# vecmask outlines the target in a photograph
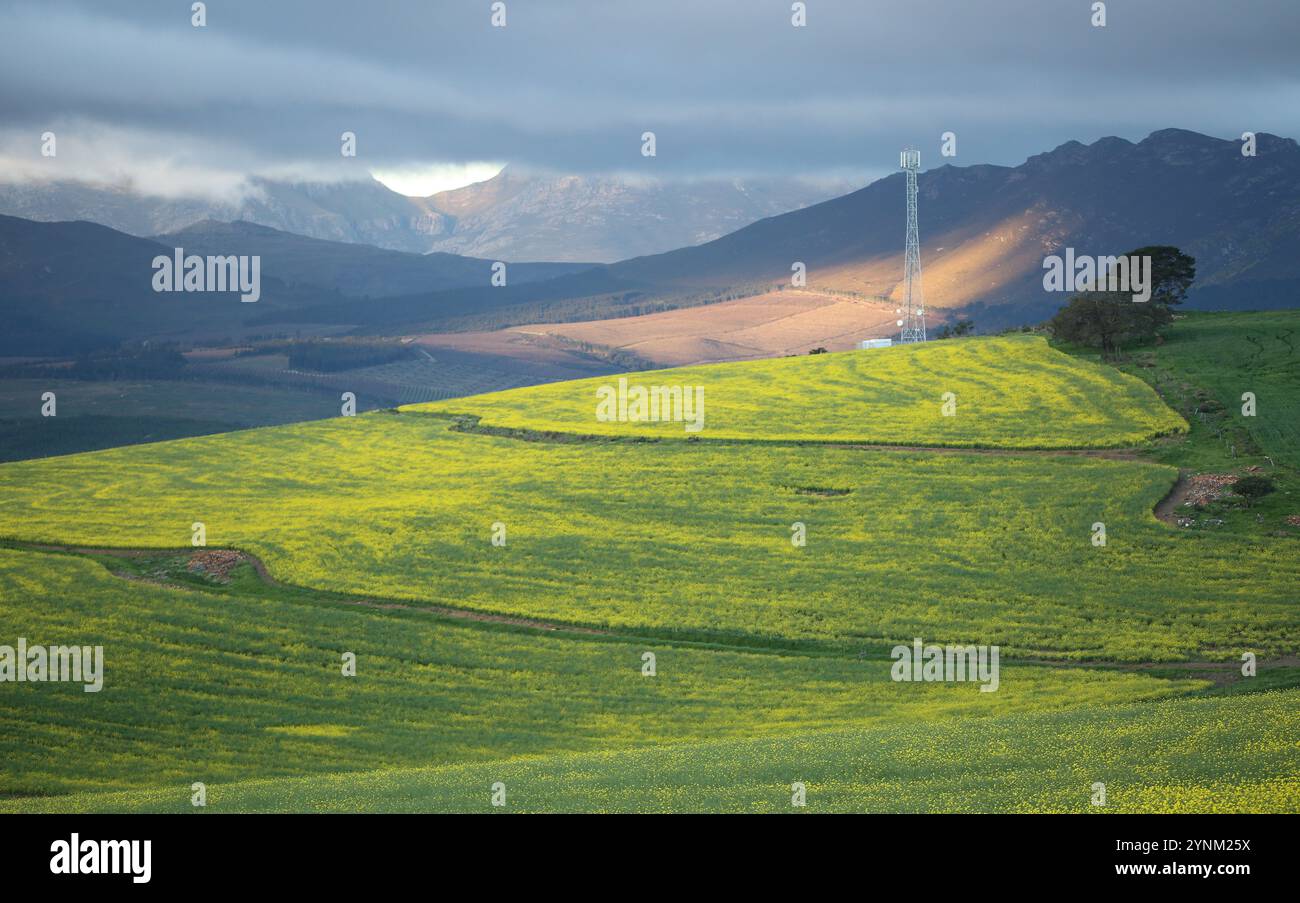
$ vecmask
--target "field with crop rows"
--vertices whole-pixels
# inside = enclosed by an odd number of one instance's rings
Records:
[[[1075,360],[1053,349],[1039,336],[941,342],[918,348],[901,347],[641,372],[628,385],[704,388],[704,429],[687,434],[681,422],[604,421],[597,419],[598,388],[618,385],[614,377],[597,377],[419,406],[415,410],[477,415],[486,426],[590,435],[846,442],[932,446],[1024,448],[1105,448],[1138,444],[1155,436],[1184,431],[1186,424],[1134,378],[1102,365]],[[947,415],[944,400],[953,402]]]
[[[231,781],[387,767],[444,764],[550,753],[779,734],[903,718],[941,722],[956,715],[1059,710],[1085,701],[1150,700],[1205,687],[1201,679],[1169,681],[1123,671],[1089,672],[1082,681],[1057,668],[1007,666],[1000,693],[979,693],[977,685],[919,684],[916,692],[901,694],[889,679],[889,660],[746,653],[587,637],[560,637],[433,618],[422,612],[292,600],[256,594],[221,596],[128,583],[79,558],[0,550],[0,625],[5,635],[56,640],[91,635],[106,648],[106,681],[99,694],[85,694],[80,685],[30,684],[8,687],[0,719],[0,783],[8,799],[126,786]],[[343,651],[358,655],[358,677],[349,680],[340,674]],[[641,655],[656,650],[659,673],[652,679],[641,676]],[[92,724],[93,745],[77,741]]]
[[[68,684],[4,684],[0,698],[0,811],[187,809],[191,781],[209,784],[213,809],[485,810],[492,781],[509,785],[512,810],[789,811],[791,782],[807,783],[810,810],[1087,810],[1092,782],[1107,782],[1115,810],[1297,810],[1300,556],[1290,538],[1183,532],[1152,515],[1178,468],[1132,455],[1031,452],[1032,446],[1142,447],[1167,458],[1185,424],[1138,378],[1055,351],[1036,338],[964,341],[633,375],[630,379],[704,384],[711,408],[699,441],[659,431],[645,441],[594,437],[571,418],[595,403],[590,385],[560,384],[435,405],[4,465],[0,539],[0,637],[104,645],[106,686],[95,695]],[[891,681],[890,647],[916,639],[1001,648],[999,685]],[[193,524],[204,524],[207,547],[255,554],[275,584],[244,560],[220,577],[194,572]],[[1238,674],[1243,650],[1259,657],[1259,677]],[[956,415],[937,414],[944,390],[957,394]],[[968,447],[909,450],[863,447],[862,443]],[[355,678],[339,670],[345,652],[357,654]]]
[[[725,740],[418,769],[400,769],[232,784],[215,790],[212,804],[230,812],[349,812],[368,808],[390,812],[484,812],[489,787],[503,783],[510,812],[722,812],[726,813],[835,812],[1165,812],[1300,812],[1300,777],[1296,770],[1296,737],[1300,730],[1300,691],[1294,689],[1240,697],[1179,699],[1141,705],[1083,706],[1066,712],[1006,714],[980,720],[897,719],[893,724],[738,740]],[[183,792],[151,790],[80,795],[50,801],[53,811],[186,812],[190,802]],[[790,805],[795,781],[805,787],[805,808]],[[1093,805],[1093,783],[1105,783],[1105,808]]]
[[[1179,537],[1150,514],[1174,480],[1172,469],[1138,462],[1072,457],[897,453],[827,447],[743,446],[744,468],[736,467],[737,448],[713,443],[543,443],[454,432],[450,421],[422,414],[375,414],[11,465],[0,535],[27,540],[116,547],[179,548],[189,544],[193,522],[205,524],[207,544],[254,552],[280,578],[293,584],[599,627],[750,642],[827,641],[838,647],[891,644],[920,635],[953,642],[998,643],[1022,655],[1143,661],[1230,657],[1238,641],[1278,654],[1300,645],[1292,591],[1300,582],[1300,563],[1289,546],[1271,550],[1234,536]],[[1106,523],[1107,546],[1093,546],[1091,526]],[[490,543],[494,522],[505,526],[506,546]],[[791,544],[796,522],[807,530],[804,548]]]

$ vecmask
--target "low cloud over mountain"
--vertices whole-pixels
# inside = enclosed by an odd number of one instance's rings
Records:
[[[514,261],[611,262],[712,240],[764,217],[797,209],[852,189],[843,181],[810,182],[792,178],[683,181],[519,174],[508,169],[491,180],[422,199],[399,195],[373,179],[302,184],[254,178],[238,200],[160,197],[139,186],[108,188],[74,182],[0,183],[0,213],[43,221],[91,220],[131,234],[146,236],[173,232],[205,220],[250,222],[318,239],[374,245],[381,248],[418,253],[441,252]]]

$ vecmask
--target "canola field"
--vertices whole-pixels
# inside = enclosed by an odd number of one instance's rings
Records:
[[[1300,776],[1296,769],[1296,738],[1300,733],[1300,690],[1284,690],[1242,697],[1185,699],[1048,713],[1019,713],[963,722],[900,720],[897,724],[741,740],[730,740],[454,766],[318,776],[282,782],[253,781],[216,788],[211,804],[229,812],[351,812],[367,808],[388,812],[581,812],[859,813],[863,812],[1166,813],[1300,812]],[[154,790],[78,795],[51,802],[53,812],[186,812],[190,804],[183,792]],[[489,806],[493,785],[504,785],[504,807]],[[793,805],[795,784],[802,785],[802,806]]]
[[[695,437],[648,431],[642,441],[590,438],[594,389],[562,384],[415,408],[3,465],[0,472],[0,642],[102,643],[106,686],[94,695],[70,684],[0,684],[0,812],[190,810],[190,782],[205,781],[215,810],[489,811],[488,786],[505,782],[513,811],[790,811],[791,782],[806,783],[810,811],[1088,811],[1092,783],[1106,782],[1114,811],[1297,810],[1296,653],[1300,640],[1300,556],[1291,540],[1179,531],[1152,515],[1178,470],[1132,457],[1031,452],[1031,448],[1142,446],[1187,426],[1141,380],[1057,353],[1036,338],[969,341],[676,371],[706,386],[708,426]],[[1000,646],[1003,670],[995,693],[972,684],[891,681],[890,648],[918,637],[929,643]],[[279,583],[267,584],[245,563],[228,584],[207,583],[184,570],[199,523],[208,548],[254,553]],[[522,627],[450,617],[429,607],[545,621]],[[86,558],[97,548],[165,550],[133,562]],[[1259,678],[1237,680],[1237,664],[1247,650],[1264,663]],[[956,386],[956,416],[940,414],[938,381]],[[31,542],[79,547],[68,555],[32,550]],[[954,445],[953,450],[871,448],[867,445]],[[339,672],[347,652],[358,657],[355,677]],[[663,373],[629,377],[652,386]]]
[[[627,395],[635,386],[677,388],[703,391],[703,426],[687,432],[684,420],[637,421],[631,399],[626,406],[627,420],[598,418],[599,390],[608,386],[618,393],[617,377],[599,377],[411,406],[410,410],[476,415],[487,427],[606,436],[855,443],[998,448],[1105,448],[1136,445],[1158,436],[1186,431],[1186,421],[1159,402],[1141,380],[1102,365],[1074,359],[1050,347],[1040,336],[1015,336],[929,344],[643,372],[628,380]]]
[[[383,768],[442,765],[557,753],[766,736],[855,725],[921,720],[942,724],[956,717],[1064,709],[1083,703],[1153,700],[1207,687],[1203,679],[1165,680],[1121,670],[1071,672],[1040,666],[1005,666],[997,693],[980,693],[977,684],[920,684],[903,694],[889,678],[889,659],[756,653],[599,637],[561,637],[343,604],[168,589],[123,581],[89,560],[0,549],[0,631],[10,644],[18,636],[51,644],[90,638],[105,648],[105,681],[99,693],[86,693],[79,684],[6,684],[0,715],[0,798],[18,810],[68,794],[164,784],[188,804],[189,786]],[[356,677],[342,675],[342,653],[356,654]],[[643,677],[643,653],[656,654],[656,675]]]
[[[858,449],[693,443],[547,443],[454,432],[449,421],[422,414],[375,414],[8,465],[0,537],[122,548],[184,548],[195,522],[204,524],[208,546],[238,548],[258,555],[279,579],[302,586],[664,636],[756,643],[817,642],[855,651],[913,639],[1002,645],[1012,654],[1034,657],[1144,661],[1235,658],[1242,642],[1264,654],[1284,654],[1300,645],[1294,588],[1300,584],[1300,565],[1292,545],[1264,546],[1234,535],[1179,536],[1150,513],[1177,476],[1171,467],[1078,457],[887,453]],[[1106,546],[1093,545],[1095,523],[1105,524]],[[504,547],[492,544],[493,524],[504,525]],[[801,523],[805,545],[793,544]]]

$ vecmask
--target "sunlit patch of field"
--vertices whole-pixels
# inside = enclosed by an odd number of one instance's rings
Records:
[[[477,415],[488,426],[606,436],[652,436],[658,438],[751,439],[1020,448],[1106,448],[1140,443],[1158,435],[1184,431],[1187,424],[1138,379],[1053,350],[1041,337],[958,340],[834,354],[731,363],[629,374],[628,385],[704,388],[704,428],[687,435],[682,421],[638,422],[597,419],[598,389],[618,383],[607,376],[415,406],[411,410]]]
[[[788,290],[633,317],[582,322],[515,327],[506,332],[540,337],[553,336],[629,351],[643,359],[662,366],[681,366],[715,361],[753,359],[805,353],[820,347],[833,351],[853,350],[862,339],[884,336],[896,331],[894,305],[872,300],[798,289]]]

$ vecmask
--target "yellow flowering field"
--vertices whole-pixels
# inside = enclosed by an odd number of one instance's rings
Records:
[[[623,387],[618,377],[598,377],[412,406],[408,410],[476,415],[488,427],[607,436],[651,436],[659,438],[739,439],[1011,448],[1101,448],[1135,445],[1154,437],[1186,430],[1186,421],[1162,404],[1145,382],[1114,369],[1064,355],[1036,336],[1014,336],[672,369],[629,374]],[[656,388],[674,392],[668,400],[655,393]],[[638,408],[638,386],[647,394]],[[701,392],[703,417],[697,417]]]
[[[594,753],[563,754],[527,760],[324,776],[285,782],[254,781],[220,788],[213,798],[224,811],[270,812],[281,811],[491,812],[489,789],[496,781],[506,786],[505,812],[720,812],[747,813],[908,812],[1286,812],[1300,812],[1300,775],[1294,767],[1300,746],[1300,689],[1236,697],[1176,699],[1151,703],[942,721],[903,719],[887,725]],[[179,794],[156,791],[77,795],[45,804],[55,811],[186,812],[189,802]]]
[[[1263,544],[1228,535],[1182,535],[1154,519],[1150,509],[1174,481],[1172,467],[1088,458],[879,452],[866,449],[696,443],[546,443],[455,432],[447,420],[424,414],[375,414],[6,465],[0,537],[111,547],[185,548],[199,522],[211,547],[235,547],[260,555],[275,576],[291,584],[615,629],[739,642],[820,641],[854,649],[922,638],[1003,645],[1013,655],[1142,661],[1236,657],[1243,645],[1262,654],[1289,652],[1300,645],[1295,589],[1300,583],[1300,560],[1289,543]],[[1106,546],[1093,545],[1095,523],[1106,524]],[[493,545],[494,524],[502,524],[505,545]]]
[[[88,694],[77,684],[29,683],[0,686],[0,812],[55,808],[66,794],[162,786],[188,805],[190,783],[199,779],[217,789],[232,782],[334,772],[453,764],[525,756],[747,737],[917,719],[946,723],[957,717],[1158,699],[1203,688],[1201,679],[1167,680],[1125,671],[1006,665],[997,693],[980,693],[977,684],[894,683],[888,658],[762,654],[615,638],[558,636],[436,619],[418,612],[237,593],[223,596],[128,582],[81,558],[0,550],[0,642],[93,643],[104,647],[103,688]],[[342,653],[356,654],[356,677],[342,676]],[[655,676],[642,675],[645,651],[657,655]]]
[[[1300,645],[1300,559],[1290,538],[1182,530],[1156,520],[1151,509],[1175,484],[1176,467],[1131,458],[1040,450],[1137,444],[1185,426],[1141,381],[1057,354],[1036,338],[1016,337],[631,375],[628,380],[704,385],[707,426],[594,420],[598,384],[557,385],[393,411],[0,465],[0,635],[0,642],[102,643],[107,665],[102,693],[63,683],[0,686],[0,811],[186,810],[192,780],[210,783],[212,806],[232,810],[482,810],[484,785],[506,781],[516,811],[790,811],[791,784],[803,783],[810,811],[1089,811],[1092,784],[1107,784],[1110,811],[1297,810],[1296,669],[1285,664]],[[891,647],[913,642],[1000,647],[1002,672],[995,693],[970,682],[891,681]],[[205,583],[185,569],[198,544],[257,555],[277,584],[241,564],[228,585]],[[1259,657],[1260,677],[1219,687],[1205,677],[1233,678],[1244,651]],[[153,551],[129,560],[98,555],[101,548]],[[357,656],[354,678],[339,672],[345,652]],[[883,449],[875,444],[961,447]]]

